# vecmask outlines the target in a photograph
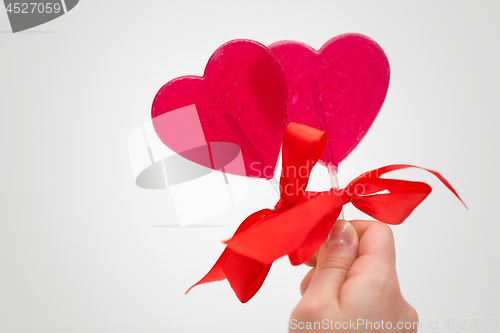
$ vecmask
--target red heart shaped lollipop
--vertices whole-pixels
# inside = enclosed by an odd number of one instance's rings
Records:
[[[224,44],[216,50],[207,63],[203,77],[187,76],[177,78],[164,85],[155,96],[152,107],[153,124],[160,139],[172,150],[188,159],[213,169],[219,169],[223,167],[221,160],[229,160],[233,157],[224,156],[224,151],[198,151],[209,153],[202,156],[193,156],[193,148],[202,146],[212,150],[215,145],[208,145],[204,142],[230,142],[240,146],[244,167],[223,171],[235,174],[269,179],[273,177],[286,124],[288,94],[284,74],[280,64],[275,55],[267,48],[261,44],[250,40],[234,40]],[[202,132],[194,130],[201,124]],[[234,152],[227,153],[235,157]]]
[[[378,114],[387,93],[390,73],[389,64],[385,54],[377,43],[364,35],[356,34],[344,34],[330,40],[318,51],[305,44],[292,41],[277,42],[269,46],[279,60],[284,70],[289,94],[288,115],[288,123],[293,122],[308,125],[328,133],[328,143],[320,159],[324,164],[336,167],[357,145],[365,135]]]

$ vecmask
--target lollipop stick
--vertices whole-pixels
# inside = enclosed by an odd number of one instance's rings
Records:
[[[222,168],[220,169],[224,179],[226,187],[227,192],[229,197],[231,201],[231,204],[233,208],[235,207],[235,203],[229,183],[227,175],[224,167],[220,167]]]
[[[330,178],[332,187],[334,189],[339,190],[340,188],[337,175],[338,173],[338,167],[334,165],[329,163],[328,165],[327,163],[327,167],[329,174]],[[340,219],[345,219],[344,216],[343,210],[342,210],[339,216]]]
[[[280,195],[279,186],[279,184],[275,177],[274,177],[270,179],[269,178],[269,182],[270,184],[278,195]]]

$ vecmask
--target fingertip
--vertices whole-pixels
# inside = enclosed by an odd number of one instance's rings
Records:
[[[351,222],[358,232],[359,240],[358,257],[361,258],[367,256],[369,257],[371,262],[377,265],[381,270],[383,265],[394,270],[395,266],[395,245],[393,232],[390,226],[384,223],[377,221],[355,220]]]
[[[338,302],[340,291],[350,269],[357,257],[358,245],[359,242],[356,230],[348,221],[342,220],[337,220],[331,230],[328,240],[322,246],[319,251],[314,276],[310,281],[304,298],[309,297],[315,298],[326,304],[332,302]]]

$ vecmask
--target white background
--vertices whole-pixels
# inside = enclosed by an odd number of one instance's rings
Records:
[[[403,225],[394,227],[397,247],[397,266],[403,295],[417,310],[425,328],[429,321],[452,319],[500,319],[499,287],[500,255],[498,205],[500,65],[499,22],[500,2],[492,1],[264,1],[108,1],[82,0],[73,10],[58,19],[20,34],[11,34],[6,12],[0,8],[0,260],[0,332],[286,332],[289,315],[300,299],[299,282],[308,269],[291,266],[285,258],[275,263],[261,291],[247,305],[239,303],[226,281],[197,287],[186,297],[183,292],[207,272],[224,248],[220,241],[229,238],[243,218],[260,208],[272,207],[277,199],[272,195],[248,198],[238,209],[207,222],[226,225],[218,228],[177,228],[153,227],[169,223],[165,192],[141,189],[134,184],[127,148],[128,133],[149,118],[151,102],[160,86],[175,77],[188,74],[201,75],[211,53],[224,42],[237,38],[250,38],[267,45],[283,39],[299,40],[317,48],[332,37],[345,32],[360,32],[373,38],[383,47],[391,64],[391,82],[385,104],[368,135],[342,166],[340,180],[342,187],[362,171],[393,163],[409,163],[438,170],[448,179],[469,206],[468,212],[438,180],[422,171],[402,171],[394,176],[429,182],[434,191]],[[364,216],[351,207],[346,208],[346,217],[350,219]]]

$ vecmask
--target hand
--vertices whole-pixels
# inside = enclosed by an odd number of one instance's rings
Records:
[[[318,251],[306,264],[313,267],[304,278],[301,284],[301,293],[303,297],[293,312],[289,324],[290,332],[326,332],[330,331],[341,332],[417,332],[418,318],[417,313],[410,304],[405,301],[400,291],[395,266],[395,247],[392,231],[386,224],[374,221],[352,221],[338,220],[334,225],[327,240]]]

